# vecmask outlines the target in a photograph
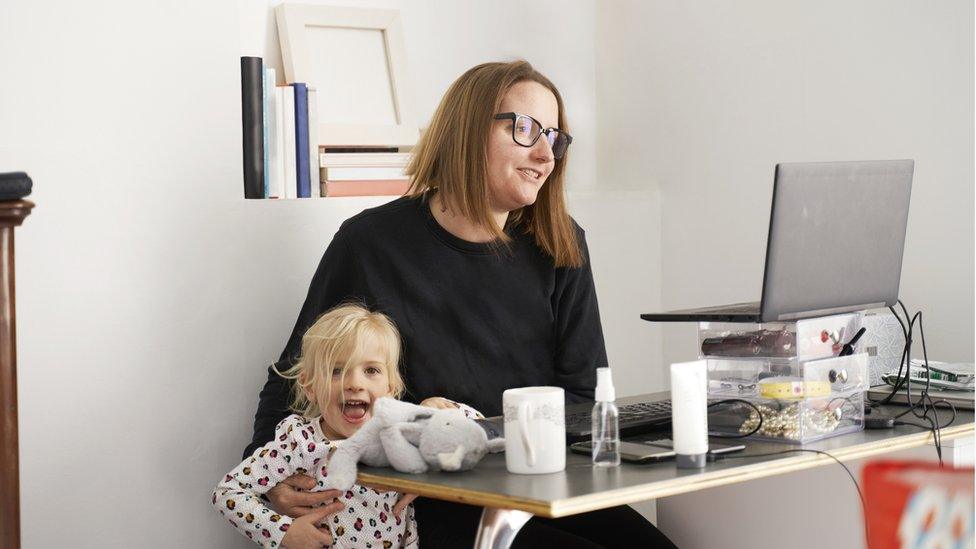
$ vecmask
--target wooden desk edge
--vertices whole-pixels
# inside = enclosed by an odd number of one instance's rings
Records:
[[[442,500],[478,506],[523,510],[542,517],[557,518],[636,502],[664,497],[812,468],[835,463],[829,456],[803,452],[794,456],[737,467],[733,469],[704,472],[700,475],[689,476],[549,502],[474,491],[454,487],[430,485],[419,481],[362,473],[358,477],[357,483],[377,488],[417,494]],[[842,461],[861,459],[884,453],[921,446],[932,441],[932,433],[924,431],[919,433],[828,451],[831,455]],[[942,440],[946,441],[974,434],[976,424],[970,423],[942,429]]]
[[[699,476],[685,477],[654,483],[654,489],[649,490],[644,486],[635,486],[613,491],[556,501],[552,503],[552,517],[556,518],[639,501],[664,497],[807,469],[836,463],[826,455],[803,452],[791,457],[747,465],[730,470],[723,470],[705,473]],[[878,441],[836,450],[830,450],[829,454],[842,461],[858,460],[880,454],[921,446],[933,440],[930,432],[921,432],[910,435],[904,435],[895,439]],[[946,441],[974,434],[974,423],[942,429],[942,440]]]

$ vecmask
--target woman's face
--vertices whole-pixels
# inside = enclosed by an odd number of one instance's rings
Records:
[[[489,194],[493,210],[509,212],[533,204],[539,191],[554,167],[554,158],[549,144],[545,136],[540,137],[532,147],[525,147],[516,143],[512,137],[513,120],[495,120],[488,140],[487,163]],[[523,81],[513,85],[504,96],[498,113],[515,112],[531,116],[540,122],[544,128],[558,127],[558,104],[553,93],[543,85],[533,81]]]

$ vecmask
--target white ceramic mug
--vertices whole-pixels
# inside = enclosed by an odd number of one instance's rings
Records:
[[[566,445],[564,405],[564,389],[557,387],[524,387],[503,391],[503,404],[506,462],[507,470],[512,473],[523,474],[540,474],[557,472],[565,469]]]

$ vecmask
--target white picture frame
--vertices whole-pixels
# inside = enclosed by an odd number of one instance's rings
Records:
[[[419,136],[419,129],[406,88],[406,59],[402,26],[399,11],[393,10],[297,4],[280,4],[275,10],[285,78],[286,83],[303,82],[318,92],[318,145],[326,146],[413,147]]]

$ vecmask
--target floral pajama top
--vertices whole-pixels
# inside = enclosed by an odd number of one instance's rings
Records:
[[[293,413],[276,426],[275,439],[258,450],[224,477],[213,492],[212,503],[217,511],[226,518],[244,535],[266,548],[278,548],[293,518],[277,514],[259,497],[296,472],[314,477],[319,486],[312,491],[322,491],[327,473],[327,465],[331,450],[344,441],[329,441],[322,432],[318,418],[312,420]],[[347,507],[328,518],[321,526],[330,529],[335,547],[372,549],[415,548],[419,545],[412,503],[397,518],[391,512],[401,494],[395,492],[381,492],[371,488],[355,485],[339,498]]]
[[[245,536],[265,548],[280,548],[283,537],[293,521],[292,517],[276,514],[260,497],[288,477],[300,473],[313,477],[319,485],[312,491],[323,491],[331,451],[344,441],[328,440],[321,430],[319,418],[309,419],[294,413],[281,421],[276,428],[275,439],[258,449],[222,479],[212,494],[213,507]],[[401,495],[397,492],[384,492],[354,484],[341,498],[346,508],[331,516],[321,525],[332,533],[334,547],[360,549],[418,548],[418,536],[413,504],[409,505],[397,518],[391,511]],[[481,414],[467,405],[458,404],[468,418],[483,418]]]

